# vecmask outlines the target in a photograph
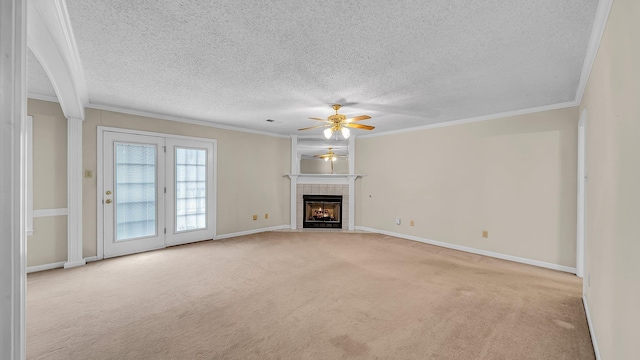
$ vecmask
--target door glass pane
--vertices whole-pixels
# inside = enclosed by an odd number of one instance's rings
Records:
[[[176,147],[176,170],[176,182],[175,186],[176,202],[176,232],[207,229],[206,216],[207,211],[206,206],[207,188],[206,169],[207,149],[197,149]]]
[[[121,143],[115,143],[115,177],[116,181],[114,197],[116,213],[116,241],[120,241],[156,235],[156,221],[157,217],[156,202],[157,187],[156,180],[156,145]]]

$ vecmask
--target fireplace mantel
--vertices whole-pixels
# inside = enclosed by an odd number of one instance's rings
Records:
[[[366,176],[363,174],[286,174],[291,179],[297,181],[297,184],[341,184],[348,185],[351,181],[355,181],[359,177]]]
[[[346,206],[347,214],[347,230],[354,230],[355,226],[355,180],[366,175],[363,174],[286,174],[291,180],[291,229],[298,229],[298,221],[298,203],[301,202],[303,195],[316,195],[314,194],[305,194],[299,190],[300,185],[344,185],[348,186],[348,194],[344,194]]]

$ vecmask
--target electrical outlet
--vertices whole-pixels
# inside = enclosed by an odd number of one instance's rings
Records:
[[[264,218],[267,219],[269,218],[269,214],[267,213],[265,213]]]
[[[91,178],[93,177],[93,173],[92,170],[85,170],[84,173],[84,177],[87,178]]]
[[[400,225],[401,224],[401,220],[400,218],[396,218],[395,221],[396,225]]]
[[[410,220],[410,226],[414,226],[414,220]]]
[[[255,215],[254,213],[253,218],[254,221],[258,219],[258,215],[256,213]]]
[[[482,237],[484,238],[488,238],[488,232],[487,230],[483,230],[482,233]]]

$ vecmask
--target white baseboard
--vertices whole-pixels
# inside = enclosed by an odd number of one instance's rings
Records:
[[[87,257],[80,261],[73,263],[64,262],[59,262],[28,267],[27,269],[27,273],[37,272],[59,268],[64,268],[66,269],[84,265],[89,262],[99,261],[103,259],[96,256],[90,256],[92,257]],[[241,236],[265,232],[289,229],[291,225],[279,225],[277,226],[257,229],[240,232],[225,234],[217,236],[213,239],[217,240]]]
[[[591,319],[590,312],[587,299],[585,295],[584,294],[582,298],[587,320],[593,346],[596,359],[596,360],[600,360],[601,359],[594,329]]]
[[[27,273],[37,272],[42,271],[65,267],[64,266],[65,262],[63,261],[64,262],[59,262],[48,264],[39,265],[27,267]]]
[[[270,227],[251,230],[239,232],[220,235],[216,235],[213,240],[218,240],[235,237],[254,234],[271,231],[276,231],[281,230],[290,229],[290,225],[277,225],[279,226],[274,226]]]
[[[65,267],[65,265],[67,262],[63,261],[62,262],[58,262],[49,264],[38,265],[29,267],[27,267],[27,273],[37,272],[59,268],[69,268],[69,266]],[[88,257],[84,258],[85,263],[100,260],[97,256],[91,256],[93,257]],[[79,261],[77,266],[81,266],[82,261]]]
[[[382,234],[405,239],[411,240],[461,251],[507,260],[545,268],[571,273],[576,274],[576,268],[535,260],[499,253],[479,249],[443,242],[393,232],[372,228],[360,226],[356,226],[356,229],[369,232]]]
[[[65,262],[64,264],[64,268],[67,269],[82,266],[86,265],[86,260],[84,259],[81,260],[73,262]]]

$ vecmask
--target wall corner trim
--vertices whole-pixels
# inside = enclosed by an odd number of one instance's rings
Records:
[[[575,102],[581,104],[582,100],[593,66],[595,62],[601,41],[605,30],[609,15],[614,0],[599,0],[591,35],[587,49],[579,82],[576,93]]]
[[[433,245],[460,251],[511,261],[550,269],[575,274],[577,268],[530,259],[499,253],[473,248],[449,243],[408,235],[362,226],[356,226],[356,230],[358,230],[386,235]]]
[[[603,358],[601,358],[599,350],[595,332],[593,324],[591,319],[590,312],[587,299],[585,295],[583,295],[582,299],[589,329],[589,330],[596,359],[596,360],[600,360]]]

